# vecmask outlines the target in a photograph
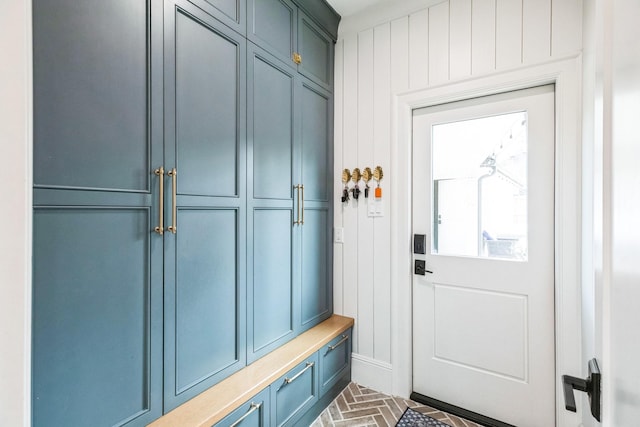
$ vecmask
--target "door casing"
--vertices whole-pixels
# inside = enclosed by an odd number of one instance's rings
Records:
[[[560,377],[563,373],[582,372],[580,302],[581,294],[580,274],[581,240],[581,128],[580,124],[581,86],[581,57],[573,56],[568,58],[442,86],[403,93],[394,97],[391,162],[393,173],[390,185],[391,245],[391,268],[392,290],[391,319],[395,333],[392,337],[393,382],[391,391],[396,395],[408,397],[412,388],[412,291],[411,244],[412,222],[411,214],[412,187],[411,182],[412,110],[419,108],[547,84],[554,84],[556,89],[555,108],[555,271],[556,393],[557,399],[556,427],[578,426],[581,422],[580,409],[575,413],[565,411]]]

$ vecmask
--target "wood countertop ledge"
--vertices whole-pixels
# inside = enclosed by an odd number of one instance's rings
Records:
[[[151,423],[147,427],[211,427],[253,396],[267,387],[276,380],[305,359],[321,348],[338,335],[354,325],[354,319],[337,315],[334,315],[327,320],[305,332],[277,349],[249,365]]]

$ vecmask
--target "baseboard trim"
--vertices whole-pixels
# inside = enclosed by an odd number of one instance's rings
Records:
[[[371,358],[354,353],[352,356],[352,381],[358,384],[378,391],[387,394],[392,394],[392,376],[393,370],[391,365]]]
[[[424,404],[431,407],[469,420],[487,427],[516,427],[514,426],[495,419],[465,409],[424,395],[415,392],[411,392],[410,399],[416,402]]]

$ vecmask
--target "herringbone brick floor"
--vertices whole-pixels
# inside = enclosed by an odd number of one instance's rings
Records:
[[[386,395],[351,382],[342,392],[320,415],[313,423],[311,427],[393,427],[404,412],[407,407],[426,414],[453,427],[483,427],[475,423],[412,401]]]

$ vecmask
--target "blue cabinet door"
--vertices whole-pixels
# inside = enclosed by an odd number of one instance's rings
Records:
[[[304,224],[301,229],[301,328],[305,330],[316,325],[330,316],[332,309],[332,246],[331,233],[333,220],[331,206],[332,195],[331,174],[333,169],[332,126],[332,99],[329,93],[305,79],[301,85],[301,135],[300,139],[301,161],[301,174],[304,187],[303,214]]]
[[[295,101],[297,76],[295,71],[252,43],[248,50],[248,95],[247,99],[248,123],[248,237],[248,322],[247,355],[249,363],[293,338],[298,329],[299,315],[297,308],[299,297],[298,255],[299,249],[299,226],[294,224],[297,214],[294,210],[295,185],[301,177],[297,171],[299,160],[294,149],[298,130],[295,126],[298,114]]]
[[[351,367],[351,357],[352,343],[351,339],[352,331],[353,330],[349,329],[332,340],[324,347],[319,350],[319,357],[320,397],[323,397],[345,374]]]
[[[33,4],[34,42],[34,153],[32,414],[34,426],[144,426],[162,413],[162,238],[153,231],[159,218],[158,179],[152,171],[162,164],[162,3],[158,1],[36,0]]]
[[[245,120],[246,42],[242,37],[187,1],[165,1],[165,164],[167,169],[177,173],[167,179],[165,187],[165,219],[175,233],[165,231],[164,262],[164,328],[164,411],[170,410],[245,366],[246,293],[246,161]]]
[[[316,352],[276,381],[270,385],[271,393],[271,426],[275,427],[288,426],[293,426],[303,416],[305,412],[317,402],[319,397],[318,370],[318,353]]]
[[[85,426],[144,425],[161,414],[161,332],[159,303],[161,296],[161,245],[150,232],[153,222],[149,207],[97,207],[42,206],[34,209],[33,375],[33,426]]]
[[[332,91],[333,81],[334,40],[305,14],[301,11],[298,12],[298,30],[297,34],[298,42],[298,50],[302,59],[298,67],[299,72],[325,89]]]
[[[292,57],[297,48],[297,40],[298,10],[294,3],[289,0],[247,0],[248,20],[247,38],[254,43],[263,48],[292,68],[296,67]]]
[[[246,34],[246,0],[189,0],[193,3],[229,27],[241,34]]]

